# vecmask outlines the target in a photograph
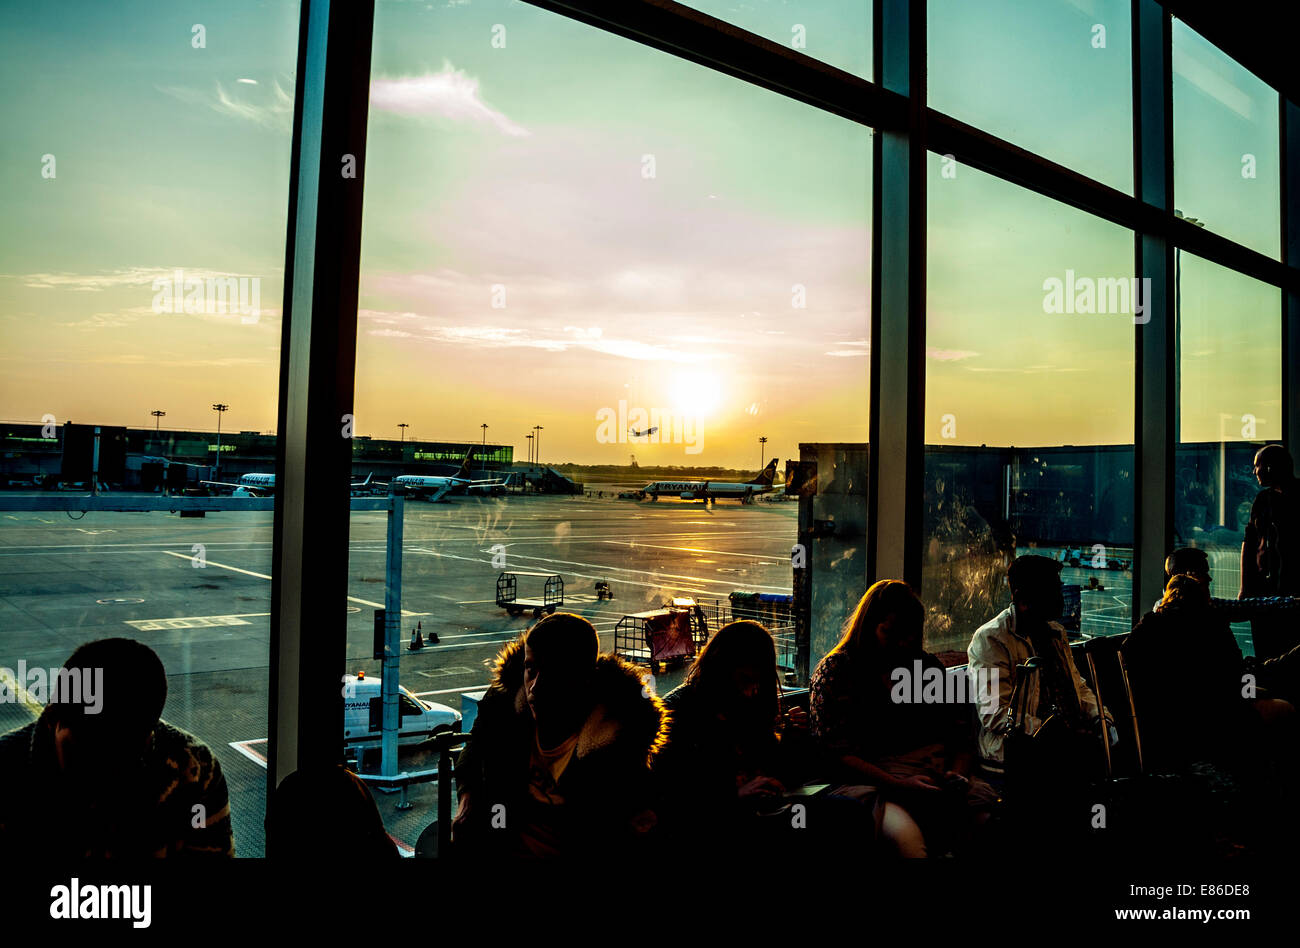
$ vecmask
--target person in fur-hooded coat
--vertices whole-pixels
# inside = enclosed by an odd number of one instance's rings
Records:
[[[458,855],[471,857],[492,854],[544,857],[616,852],[634,843],[651,824],[650,760],[666,740],[668,715],[639,670],[614,655],[600,655],[596,630],[585,618],[560,612],[541,620],[497,655],[492,683],[481,701],[471,735],[456,768],[459,808],[453,824],[453,844]]]

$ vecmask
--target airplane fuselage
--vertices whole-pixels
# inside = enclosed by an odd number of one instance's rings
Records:
[[[770,492],[774,488],[764,485],[732,482],[708,481],[657,481],[646,485],[644,492],[649,496],[656,498],[660,496],[676,496],[686,499],[704,500],[717,498],[742,500],[756,495]]]

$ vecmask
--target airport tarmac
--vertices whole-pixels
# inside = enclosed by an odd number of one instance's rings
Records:
[[[129,635],[156,650],[170,674],[165,719],[197,735],[216,751],[230,787],[237,853],[253,857],[263,852],[272,516],[270,512],[209,512],[206,517],[181,519],[169,513],[102,513],[4,512],[0,525],[0,668],[57,667],[84,640]],[[588,617],[601,633],[602,650],[612,649],[614,625],[622,615],[657,607],[672,595],[725,600],[732,591],[789,593],[798,506],[792,503],[634,501],[582,496],[516,496],[406,504],[403,550],[403,645],[418,622],[441,641],[418,652],[402,651],[400,681],[427,700],[460,709],[460,695],[489,683],[488,665],[501,646],[533,622],[531,613],[513,619],[495,603],[496,578],[503,569],[518,575],[520,597],[540,597],[546,577],[556,572],[565,580],[565,609]],[[339,672],[378,674],[380,663],[372,659],[373,613],[384,601],[386,513],[353,513],[347,609],[347,653]],[[414,809],[398,811],[396,794],[375,794],[390,832],[408,851],[435,813],[436,787],[423,783],[409,789]],[[37,707],[0,704],[0,731],[24,725]],[[404,771],[435,766],[427,752],[402,749]],[[595,583],[608,581],[613,599],[597,599]]]

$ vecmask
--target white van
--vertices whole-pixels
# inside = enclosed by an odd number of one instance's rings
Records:
[[[380,747],[382,740],[381,679],[368,677],[362,672],[357,675],[344,675],[344,741],[348,751],[364,748]],[[398,738],[399,747],[417,744],[441,732],[459,730],[462,714],[444,705],[424,701],[399,684],[398,697],[400,719]]]

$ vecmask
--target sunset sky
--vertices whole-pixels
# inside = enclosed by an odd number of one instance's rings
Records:
[[[795,457],[799,441],[865,441],[869,341],[871,132],[853,123],[515,1],[379,2],[376,17],[363,234],[356,411],[358,434],[426,439],[487,440],[513,443],[520,458],[531,426],[543,424],[543,459],[595,463],[698,464],[758,468],[760,434],[768,456]],[[8,121],[0,152],[0,419],[150,425],[153,408],[173,427],[214,427],[213,401],[229,403],[223,429],[274,430],[297,15],[296,2],[19,4],[0,2],[0,76]],[[1134,250],[1129,232],[982,174],[930,156],[926,442],[1029,445],[1132,442],[1132,317],[1044,313],[1044,281],[1055,276],[1130,277]],[[964,3],[931,1],[931,105],[1123,190],[1132,190],[1127,0]],[[1174,65],[1178,207],[1216,231],[1276,257],[1278,184],[1277,95],[1176,24]],[[1241,416],[1253,416],[1258,439],[1280,435],[1279,291],[1183,255],[1183,438],[1240,438]],[[870,19],[860,2],[699,2],[691,5],[785,44],[803,28],[806,53],[863,76],[870,75]],[[260,279],[260,317],[153,312],[153,281],[179,269],[190,275]],[[687,454],[684,444],[601,443],[597,416],[621,404],[696,423],[703,451]],[[956,438],[942,436],[943,415],[956,416]],[[1257,177],[1242,177],[1243,155],[1253,156]],[[203,24],[205,48],[193,47],[193,25]]]

